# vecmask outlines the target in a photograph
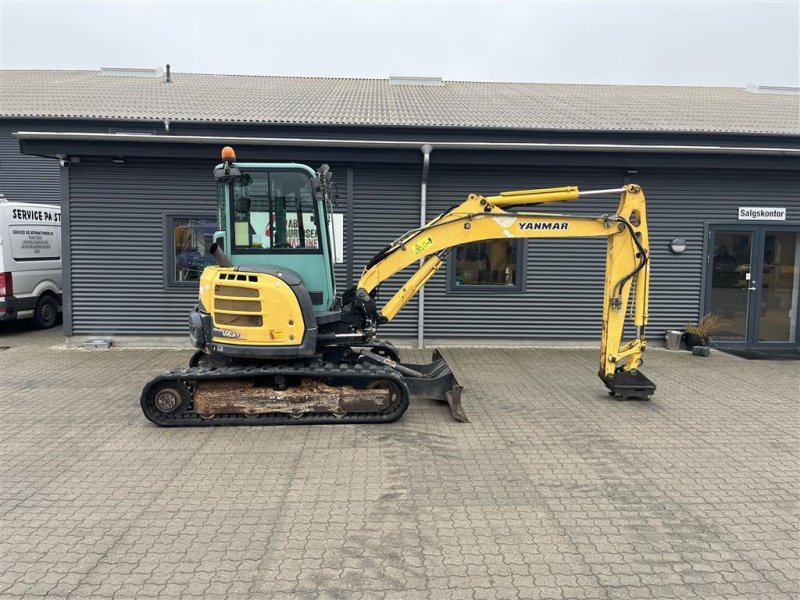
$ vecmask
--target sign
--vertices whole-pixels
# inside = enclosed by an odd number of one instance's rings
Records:
[[[786,221],[786,208],[764,207],[738,207],[738,220],[758,220],[781,221]]]
[[[54,226],[40,225],[10,225],[9,230],[10,236],[11,254],[14,260],[60,260],[60,249],[59,239],[56,235],[58,228]]]
[[[301,245],[298,223],[296,215],[287,214],[285,222],[286,248],[319,248],[319,240],[314,215],[306,212],[303,216],[304,234],[304,246]],[[273,214],[271,226],[268,212],[251,212],[249,218],[249,225],[246,221],[242,227],[253,227],[252,243],[262,248],[270,248],[273,229],[277,221],[277,216]],[[344,215],[339,213],[328,214],[328,231],[333,241],[334,262],[338,264],[344,263]],[[236,239],[247,240],[247,229],[240,234],[237,233]]]
[[[273,214],[270,224],[270,214],[266,212],[250,212],[249,220],[239,221],[235,223],[237,227],[241,226],[241,232],[236,233],[237,245],[248,246],[247,242],[239,243],[238,240],[248,240],[248,229],[252,234],[252,246],[269,249],[276,234],[281,234],[285,237],[280,242],[282,248],[319,248],[319,242],[316,225],[313,213],[303,214],[303,239],[301,244],[297,215],[286,212],[282,227],[277,227],[279,215]]]
[[[344,263],[344,215],[339,213],[328,214],[329,225],[329,229],[332,233],[332,237],[334,242],[334,263],[339,264]]]
[[[295,214],[290,216],[287,212],[286,221],[286,243],[292,248],[319,248],[319,240],[317,234],[317,228],[313,214],[303,213],[303,239],[301,240],[298,220]]]
[[[45,208],[34,208],[28,207],[26,208],[13,208],[11,212],[11,222],[17,222],[32,223],[36,222],[47,223],[60,223],[61,219],[61,214],[60,210],[56,210]]]

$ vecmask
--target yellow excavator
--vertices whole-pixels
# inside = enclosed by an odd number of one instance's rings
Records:
[[[472,195],[422,226],[405,233],[377,253],[366,266],[357,284],[339,295],[334,283],[335,221],[331,218],[336,192],[330,169],[324,164],[318,171],[296,163],[238,163],[232,148],[226,147],[214,172],[218,185],[219,228],[209,249],[218,264],[204,268],[199,281],[199,302],[189,316],[190,337],[197,350],[188,367],[164,373],[144,385],[140,404],[147,419],[160,426],[256,425],[392,422],[402,416],[413,397],[447,402],[456,420],[468,421],[460,401],[462,389],[441,354],[434,350],[431,364],[403,364],[394,345],[377,339],[378,327],[392,320],[438,270],[453,247],[476,241],[523,238],[606,237],[607,247],[599,376],[612,395],[620,399],[649,399],[656,386],[639,371],[645,346],[650,258],[645,199],[641,186],[628,184],[616,189],[582,192],[573,187],[512,191],[493,196]],[[621,200],[615,214],[580,216],[524,211],[518,208],[602,195],[618,194]],[[378,308],[378,287],[398,272],[417,263],[418,269],[387,302]],[[633,318],[633,339],[622,342],[626,318]]]

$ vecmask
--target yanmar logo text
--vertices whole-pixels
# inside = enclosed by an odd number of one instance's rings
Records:
[[[567,230],[569,226],[569,222],[520,222],[519,225],[520,230]]]

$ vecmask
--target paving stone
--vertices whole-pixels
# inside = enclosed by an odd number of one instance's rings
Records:
[[[652,349],[645,373],[659,385],[651,402],[619,402],[608,398],[596,376],[597,351],[572,349],[457,348],[444,351],[462,383],[470,425],[453,422],[445,405],[417,400],[397,424],[373,426],[158,429],[142,418],[137,400],[142,385],[158,372],[187,363],[190,352],[174,350],[64,350],[59,331],[40,332],[1,327],[0,383],[0,598],[172,598],[404,600],[429,599],[610,598],[795,598],[800,596],[799,488],[800,442],[800,373],[795,362],[749,361],[716,352],[707,359]],[[408,362],[425,362],[430,352],[406,350]]]

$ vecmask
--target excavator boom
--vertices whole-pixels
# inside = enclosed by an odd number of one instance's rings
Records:
[[[604,237],[608,240],[606,260],[600,366],[600,376],[612,392],[624,397],[648,398],[656,387],[638,371],[646,345],[644,333],[648,318],[649,248],[645,198],[640,185],[630,184],[618,189],[581,192],[574,187],[506,192],[490,197],[470,195],[465,202],[436,217],[423,227],[410,231],[379,253],[364,270],[356,287],[369,293],[402,269],[424,259],[417,271],[380,310],[379,321],[392,320],[437,271],[453,247],[466,243],[496,239],[531,238]],[[583,197],[619,193],[621,202],[614,215],[578,216],[536,212],[508,212],[504,207],[570,201]],[[627,313],[632,314],[636,337],[627,343],[621,342]]]

